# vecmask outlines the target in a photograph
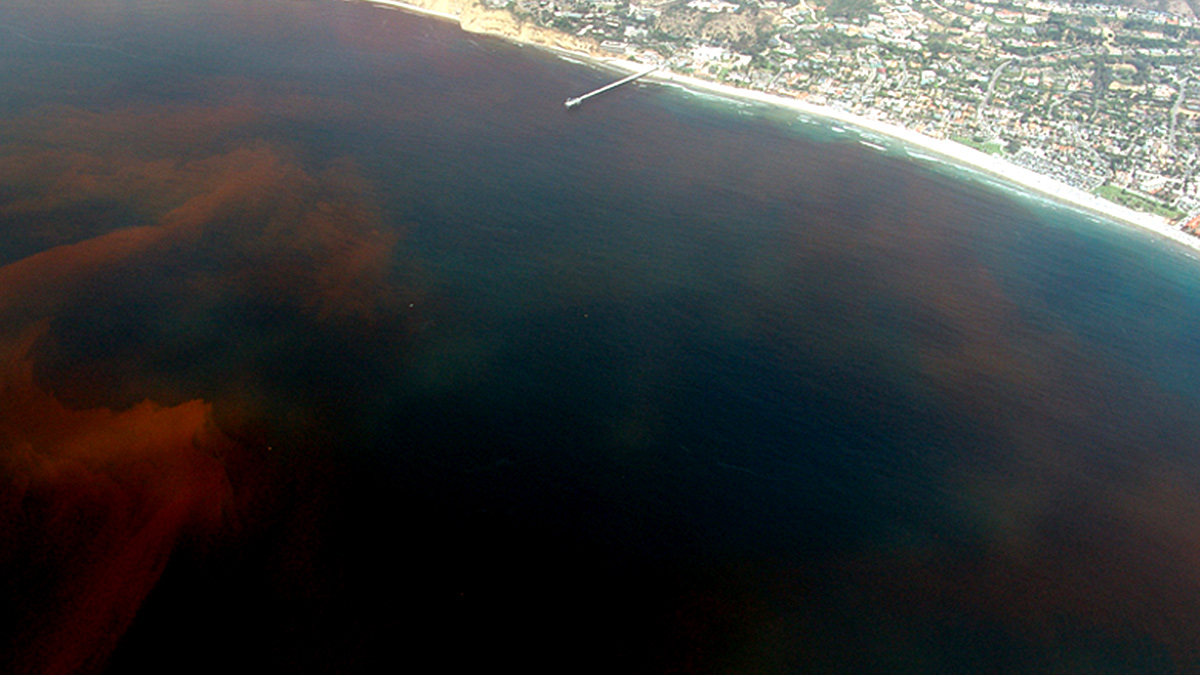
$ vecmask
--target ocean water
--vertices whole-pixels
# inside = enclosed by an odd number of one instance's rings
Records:
[[[0,440],[7,482],[0,495],[6,659],[17,672],[211,671],[229,664],[298,673],[514,666],[540,672],[850,673],[1174,673],[1200,670],[1200,464],[1200,265],[1182,247],[984,180],[965,168],[908,157],[902,146],[785,112],[646,83],[622,87],[568,113],[561,103],[616,75],[416,16],[357,3],[222,0],[49,3],[18,0],[0,9],[0,361]]]

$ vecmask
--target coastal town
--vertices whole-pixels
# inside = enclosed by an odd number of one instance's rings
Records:
[[[508,13],[514,23],[564,37],[575,47],[707,81],[822,106],[971,147],[1125,207],[1159,216],[1171,227],[1200,237],[1200,20],[1183,0],[1159,8],[1071,3],[1041,0],[590,0],[482,0],[487,13]]]

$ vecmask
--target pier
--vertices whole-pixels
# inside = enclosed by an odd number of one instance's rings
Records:
[[[587,99],[598,95],[627,83],[633,81],[657,71],[660,67],[655,67],[643,72],[633,74],[575,98],[568,98],[564,104],[566,108],[571,109],[579,106]]]

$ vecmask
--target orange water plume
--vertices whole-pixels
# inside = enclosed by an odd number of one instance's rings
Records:
[[[24,132],[25,142],[0,144],[0,183],[14,186],[14,198],[0,206],[0,217],[37,226],[21,257],[0,266],[0,571],[0,622],[16,640],[0,649],[0,673],[90,673],[102,669],[175,551],[235,532],[241,542],[265,516],[278,481],[265,460],[215,426],[214,404],[227,431],[240,434],[260,423],[272,397],[259,385],[253,356],[211,366],[236,375],[228,386],[200,390],[194,382],[176,381],[146,365],[135,349],[114,355],[100,350],[64,367],[45,357],[68,336],[76,312],[133,297],[167,276],[180,306],[199,313],[230,298],[293,311],[315,326],[345,335],[372,336],[406,307],[403,326],[419,327],[419,267],[407,265],[397,279],[391,275],[403,232],[382,222],[371,198],[371,187],[346,160],[309,172],[285,148],[251,141],[211,154],[170,145],[176,130],[191,130],[182,144],[205,143],[254,117],[241,106],[232,105],[211,110],[135,109],[98,114],[74,110],[42,111],[54,124],[29,117],[12,121]],[[94,203],[120,203],[124,215],[109,227],[89,230],[71,220],[72,207]],[[164,276],[163,269],[207,253],[213,264]],[[202,245],[219,240],[220,257]]]
[[[147,400],[122,410],[69,408],[35,379],[34,346],[54,343],[52,323],[84,298],[102,297],[113,272],[150,265],[159,254],[190,243],[226,209],[253,204],[263,183],[278,183],[276,165],[270,152],[246,150],[174,170],[173,175],[190,180],[190,195],[151,226],[129,227],[41,251],[0,268],[0,566],[5,572],[0,588],[2,615],[15,639],[0,650],[0,671],[22,673],[74,673],[100,670],[181,543],[220,535],[232,525],[234,491],[221,457],[237,452],[237,445],[214,425],[211,404],[193,399],[167,408]],[[79,190],[60,192],[61,180],[24,204],[31,218],[51,207],[47,199],[112,189],[116,195],[130,192],[121,183],[123,172],[101,170],[96,180],[75,181]]]
[[[67,673],[98,669],[132,620],[140,604],[159,578],[173,549],[184,535],[206,536],[216,532],[228,521],[232,492],[219,456],[234,444],[211,424],[211,407],[197,400],[166,409],[148,401],[120,413],[105,409],[71,411],[34,384],[28,349],[44,331],[43,326],[27,331],[7,353],[0,371],[0,430],[4,479],[0,502],[0,538],[19,625],[13,660],[16,672]]]

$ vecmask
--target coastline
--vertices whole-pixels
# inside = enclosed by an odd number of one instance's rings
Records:
[[[781,107],[811,116],[838,122],[899,141],[909,146],[925,150],[945,158],[952,163],[1008,182],[1064,205],[1163,237],[1200,252],[1200,238],[1184,233],[1159,216],[1133,210],[994,156],[948,139],[938,139],[886,122],[864,117],[825,106],[820,106],[753,90],[744,89],[665,71],[657,71],[645,79],[674,83],[683,87],[737,100],[745,100]],[[644,69],[644,64],[606,58],[603,63],[632,71]]]
[[[461,22],[459,16],[454,14],[394,0],[365,0],[368,4],[384,6],[429,16],[433,16],[459,23]]]
[[[960,167],[1002,180],[1056,202],[1119,224],[1140,229],[1200,252],[1200,237],[1189,235],[1174,227],[1164,218],[1128,208],[994,156],[948,139],[939,139],[890,123],[823,106],[750,89],[744,89],[664,70],[647,75],[646,80],[674,84],[693,91],[715,95],[727,99],[749,101],[788,109],[805,115],[840,123],[883,136],[935,154]],[[432,6],[427,7],[394,0],[364,0],[370,4],[386,6],[456,22],[464,31],[490,35],[518,43],[546,49],[559,56],[631,73],[645,71],[647,64],[601,55],[594,51],[583,51],[586,42],[562,40],[571,36],[548,35],[555,32],[542,29],[528,32],[503,10],[485,10],[473,0],[417,0]],[[496,15],[508,17],[507,23]]]

